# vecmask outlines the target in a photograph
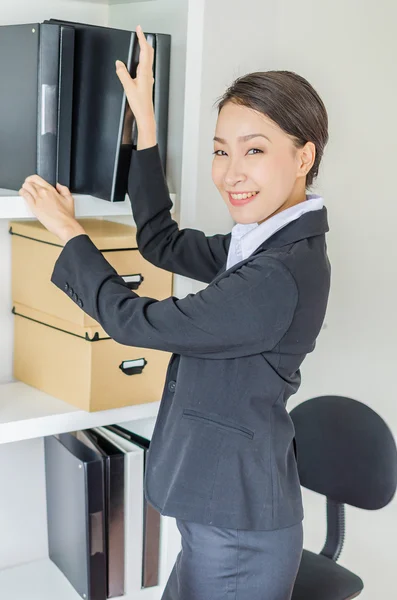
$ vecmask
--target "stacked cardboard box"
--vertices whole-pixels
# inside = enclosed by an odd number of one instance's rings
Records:
[[[51,283],[51,275],[56,261],[62,250],[62,244],[37,221],[15,221],[10,223],[10,232],[12,236],[12,295],[15,320],[14,359],[14,374],[15,378],[86,411],[95,411],[160,400],[168,363],[170,357],[169,353],[143,348],[122,345],[111,339],[96,321],[84,313],[82,309],[63,292]],[[172,295],[172,274],[156,267],[145,260],[138,251],[136,241],[136,229],[127,225],[96,219],[81,219],[81,223],[89,236],[108,261],[125,280],[130,288],[140,295],[160,300]]]

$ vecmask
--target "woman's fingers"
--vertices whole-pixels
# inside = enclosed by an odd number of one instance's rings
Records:
[[[146,60],[150,61],[151,57],[151,56],[154,52],[154,50],[152,46],[148,43],[145,35],[144,34],[140,25],[138,25],[136,29],[136,33],[139,41],[141,57],[145,59]]]
[[[128,71],[126,66],[122,61],[118,60],[116,62],[116,73],[118,77],[124,88],[124,89],[128,88],[131,84],[132,80],[133,81]]]
[[[143,38],[143,40],[146,41],[146,37],[144,35],[141,25],[137,25],[136,30],[137,35],[140,42],[141,42]]]
[[[36,174],[35,174],[26,178],[25,182],[32,183],[41,187],[43,187],[46,189],[50,189],[54,186],[52,186],[45,180]]]
[[[136,72],[136,77],[132,78],[125,64],[117,59],[116,64],[116,73],[123,87],[130,107],[135,119],[138,124],[152,115],[153,111],[153,83],[154,85],[153,70],[154,50],[148,43],[141,27],[137,26],[136,31],[140,47],[139,61]]]
[[[153,72],[154,49],[147,41],[145,36],[140,25],[138,25],[136,29],[136,33],[139,41],[140,49],[139,62],[137,70],[137,76],[145,75],[152,76]]]
[[[138,38],[140,49],[141,52],[146,53],[146,50],[150,49],[151,47],[147,41],[147,40],[140,25],[139,24],[136,28],[136,34]]]
[[[19,191],[19,195],[25,199],[28,205],[31,209],[34,208],[35,204],[35,202],[34,198],[26,189],[22,188]]]
[[[56,190],[63,200],[62,205],[70,214],[75,215],[75,203],[74,198],[70,191],[68,187],[57,183],[56,186]]]
[[[22,189],[26,191],[30,196],[32,196],[35,202],[39,194],[40,190],[41,189],[46,189],[41,186],[31,181],[31,178],[27,178],[23,184]]]
[[[139,74],[143,74],[146,72],[152,76],[152,73],[154,50],[148,43],[140,25],[137,25],[136,31],[140,47],[139,66],[138,64]],[[136,82],[131,76],[125,64],[121,60],[116,60],[116,72],[124,88],[125,89],[131,86],[131,82]]]
[[[57,183],[56,186],[56,188],[60,195],[61,195],[65,198],[73,197],[68,187],[63,185],[59,183]]]

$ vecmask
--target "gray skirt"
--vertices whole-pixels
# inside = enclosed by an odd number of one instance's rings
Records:
[[[178,555],[161,600],[290,600],[302,553],[303,537],[302,523],[288,528],[269,531],[255,531],[227,529],[198,524],[177,519],[177,525],[182,537],[182,549]]]

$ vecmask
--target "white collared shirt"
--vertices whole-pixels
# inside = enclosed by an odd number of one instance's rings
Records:
[[[260,245],[278,231],[307,212],[318,210],[322,209],[324,204],[322,196],[307,193],[305,201],[291,207],[277,214],[260,224],[256,223],[246,224],[236,224],[231,231],[231,240],[227,260],[226,269],[228,269],[237,263],[249,257]]]

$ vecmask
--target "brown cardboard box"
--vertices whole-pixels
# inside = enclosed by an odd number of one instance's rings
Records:
[[[88,327],[73,324],[15,302],[13,311],[15,315],[14,362],[14,376],[27,384],[86,411],[95,411],[160,400],[167,370],[170,354],[165,352],[122,345],[109,338],[100,326]]]
[[[37,221],[12,221],[9,226],[12,234],[12,295],[13,301],[83,327],[99,326],[97,322],[86,314],[50,281],[51,275],[56,261],[63,247],[58,238],[49,232]],[[136,238],[136,228],[127,225],[96,219],[81,219],[80,222],[89,236],[108,261],[139,295],[161,300],[172,295],[172,274],[154,266],[143,258],[137,249]],[[138,286],[133,282],[138,281]]]

